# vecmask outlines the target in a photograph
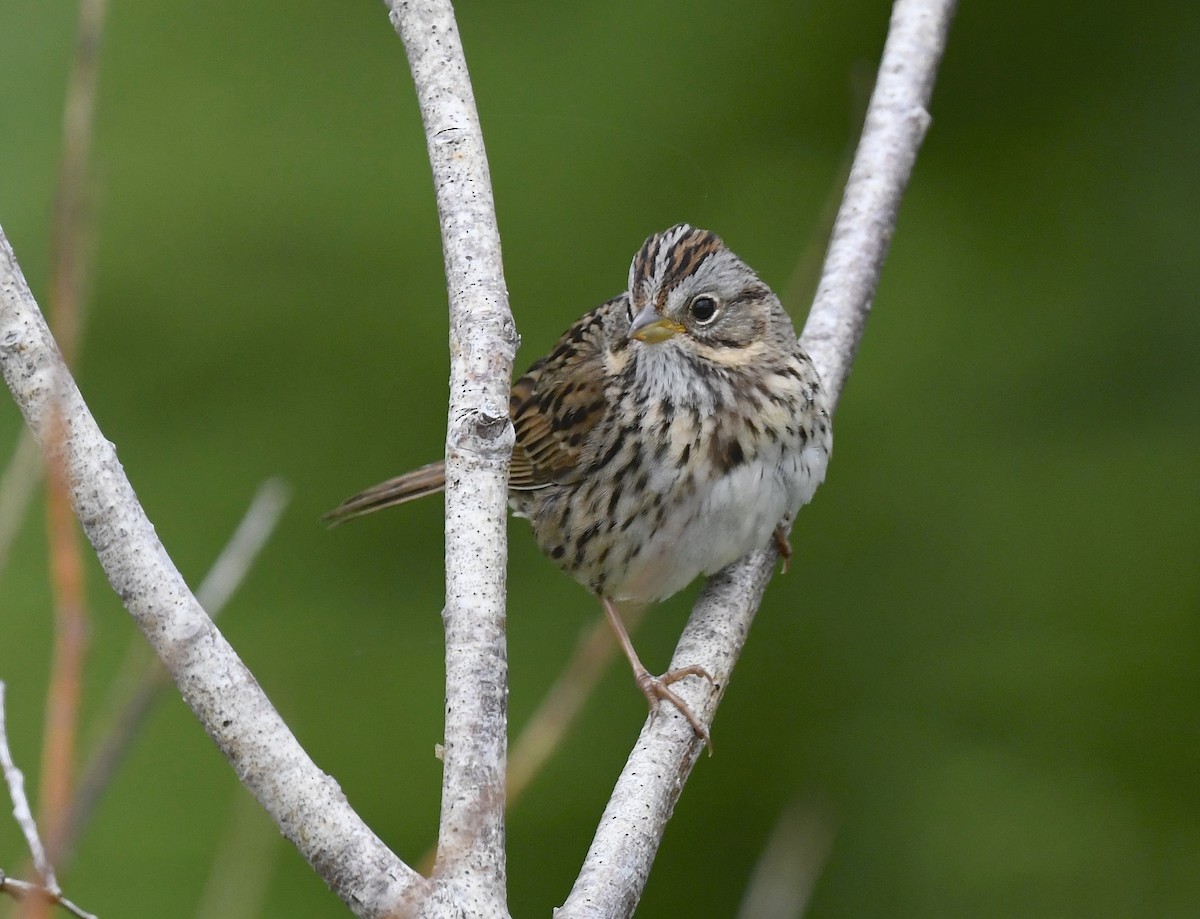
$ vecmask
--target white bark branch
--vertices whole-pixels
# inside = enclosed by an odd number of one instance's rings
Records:
[[[34,883],[11,878],[0,869],[0,890],[20,899],[29,896],[39,896],[59,905],[80,919],[97,919],[94,915],[83,910],[63,895],[41,839],[24,788],[24,775],[15,763],[8,742],[6,724],[5,683],[0,679],[0,768],[13,805],[13,814],[25,838],[41,883]]]
[[[25,791],[24,774],[16,765],[8,743],[6,726],[5,683],[0,680],[0,769],[6,784],[13,807],[12,813],[25,838],[34,863],[34,867],[41,879],[45,889],[55,896],[61,893],[57,883],[55,872],[40,837]]]
[[[490,180],[482,134],[454,14],[448,0],[392,0],[391,19],[405,45],[422,114],[436,193],[450,301],[450,397],[446,457],[446,606],[444,612],[447,669],[443,793],[435,882],[453,885],[453,895],[471,915],[507,916],[504,839],[505,761],[507,746],[507,663],[505,629],[507,479],[514,437],[507,406],[517,337],[507,300]]]
[[[8,893],[15,899],[19,901],[31,896],[40,897],[60,906],[78,919],[98,919],[98,917],[86,911],[61,894],[37,884],[12,878],[0,870],[0,892]]]
[[[956,0],[897,0],[867,116],[813,307],[801,339],[821,373],[832,405],[836,405],[858,346],[896,220],[899,203],[930,118],[927,108]],[[684,718],[662,705],[658,718],[646,725],[618,781],[576,883],[556,919],[622,919],[631,915],[639,900],[669,817],[702,747]],[[774,546],[751,554],[708,580],[670,662],[672,669],[699,664],[714,676],[719,686],[711,692],[704,681],[689,679],[672,688],[709,724],[727,684],[777,559]]]
[[[182,696],[251,792],[328,885],[361,917],[379,917],[396,913],[428,884],[392,854],[349,806],[336,782],[317,768],[276,713],[260,687],[193,596],[156,535],[120,465],[114,447],[99,430],[66,367],[24,279],[6,237],[0,229],[0,370],[39,446],[66,470],[74,510],[109,580],[179,688]],[[66,436],[52,437],[49,428],[57,402]]]

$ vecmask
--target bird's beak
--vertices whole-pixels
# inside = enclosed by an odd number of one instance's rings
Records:
[[[684,326],[659,314],[654,308],[652,304],[648,304],[632,320],[629,331],[630,337],[639,341],[651,344],[659,343],[668,339],[680,332],[684,331]]]

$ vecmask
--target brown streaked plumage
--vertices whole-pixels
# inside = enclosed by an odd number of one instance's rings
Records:
[[[682,224],[648,238],[630,264],[628,291],[585,314],[513,386],[509,407],[517,438],[510,468],[510,503],[515,513],[530,520],[539,546],[548,558],[598,596],[654,713],[659,698],[671,701],[707,743],[708,730],[668,686],[685,675],[709,676],[696,666],[652,677],[639,660],[620,621],[615,602],[650,603],[672,595],[700,574],[710,574],[774,538],[786,558],[791,555],[782,527],[811,496],[823,478],[832,443],[831,426],[819,378],[775,294],[713,233]],[[351,498],[326,516],[335,523],[444,489],[443,463],[434,463],[385,482]]]

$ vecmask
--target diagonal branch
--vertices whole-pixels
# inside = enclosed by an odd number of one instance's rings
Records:
[[[457,884],[465,908],[480,915],[506,915],[504,839],[505,761],[507,745],[507,660],[505,631],[507,469],[514,439],[508,411],[511,371],[517,340],[504,282],[490,179],[479,121],[454,14],[448,0],[392,1],[390,18],[405,45],[422,114],[434,180],[450,301],[450,398],[446,456],[446,710],[442,809],[435,877]]]
[[[897,0],[864,128],[834,230],[817,296],[801,339],[821,373],[832,405],[837,403],[863,331],[905,187],[930,118],[927,109],[956,0]],[[663,712],[644,728],[611,797],[576,884],[557,919],[620,919],[631,915],[641,895],[669,817],[701,748],[689,725],[676,713]],[[671,663],[672,669],[698,663],[715,676],[719,688],[711,693],[702,681],[681,682],[677,690],[687,704],[710,724],[778,558],[773,546],[742,559],[710,579],[701,593]]]
[[[176,683],[182,696],[245,784],[316,871],[359,916],[379,917],[396,913],[428,887],[424,879],[392,854],[350,807],[336,782],[317,768],[292,735],[250,673],[193,596],[156,535],[120,465],[113,445],[103,436],[66,367],[16,261],[7,239],[0,229],[0,372],[41,448],[51,462],[60,462],[69,482],[72,505],[108,579]],[[50,426],[57,409],[65,430],[61,438],[52,437]]]

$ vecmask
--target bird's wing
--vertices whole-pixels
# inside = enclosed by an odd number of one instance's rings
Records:
[[[616,311],[624,310],[624,297],[618,297],[585,314],[565,332],[551,352],[532,366],[513,386],[510,402],[510,412],[515,429],[516,439],[510,470],[509,488],[516,490],[527,490],[576,481],[581,474],[580,461],[586,450],[589,434],[607,410],[606,390],[607,372],[604,357],[608,339],[606,326]]]

